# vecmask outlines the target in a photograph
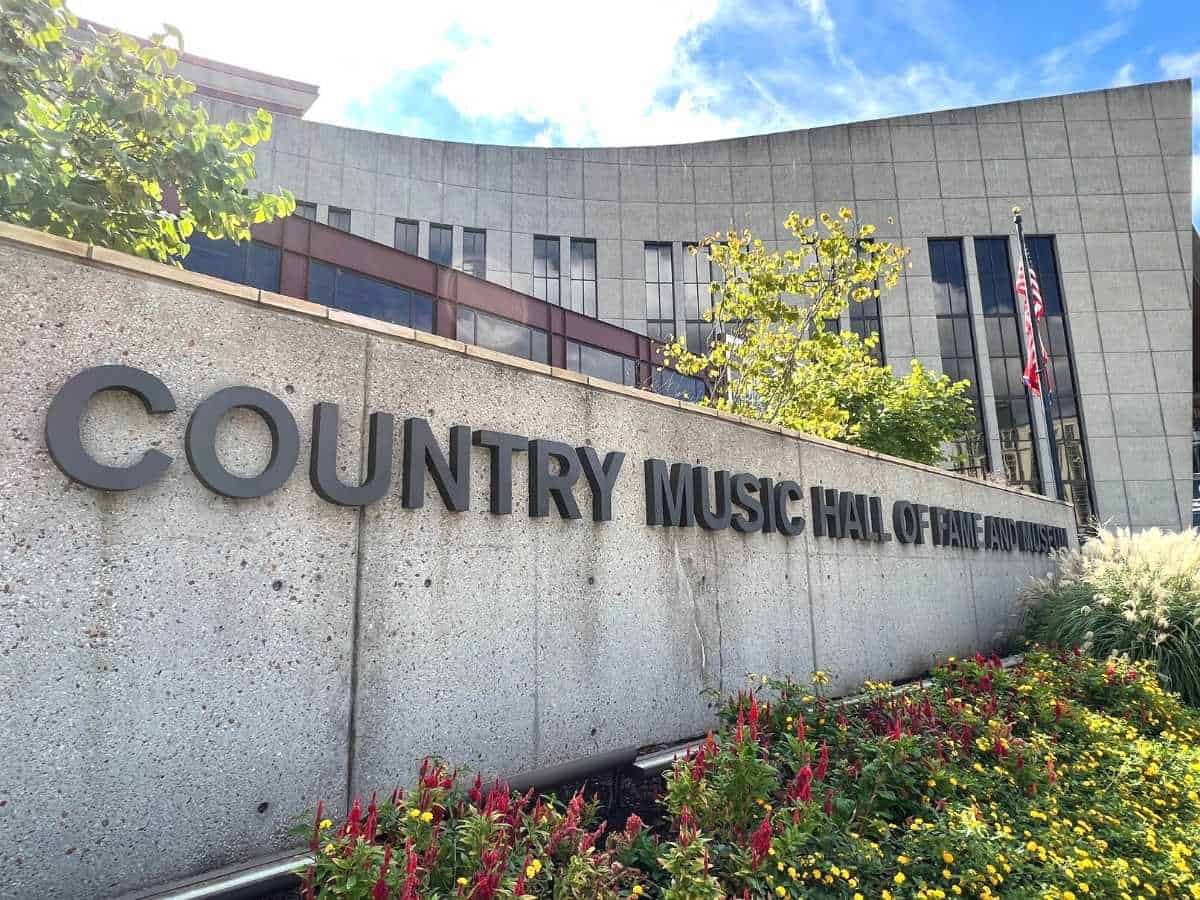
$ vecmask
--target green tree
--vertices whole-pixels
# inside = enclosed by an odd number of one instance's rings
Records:
[[[196,228],[213,238],[248,239],[250,225],[292,213],[295,204],[291,193],[250,193],[248,183],[255,176],[253,146],[270,137],[272,117],[261,108],[247,122],[211,123],[205,109],[190,101],[196,86],[172,73],[182,47],[182,38],[174,28],[144,44],[124,34],[77,30],[78,21],[60,0],[5,0],[0,15],[0,219],[165,262],[179,262],[188,252],[187,239]]]
[[[908,249],[874,238],[875,226],[858,224],[850,210],[842,209],[836,217],[822,213],[819,222],[793,213],[784,224],[799,244],[794,250],[770,251],[748,231],[707,238],[701,248],[724,276],[711,285],[713,307],[706,317],[713,322],[714,337],[705,353],[691,353],[678,338],[664,349],[665,359],[683,373],[704,377],[709,389],[701,404],[823,437],[928,464],[943,461],[942,445],[958,438],[972,420],[969,383],[927,370],[915,359],[902,377],[871,355],[879,339],[839,330],[838,320],[849,304],[880,296],[880,288],[896,286]]]

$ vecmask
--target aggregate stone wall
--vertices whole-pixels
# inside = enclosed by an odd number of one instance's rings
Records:
[[[283,831],[296,813],[323,798],[341,806],[350,792],[392,787],[432,752],[485,771],[512,774],[599,751],[689,737],[712,724],[703,687],[735,688],[749,671],[806,675],[816,666],[833,671],[838,688],[919,673],[935,655],[988,647],[1010,627],[1016,589],[1047,562],[1038,555],[814,538],[646,526],[641,464],[648,456],[863,492],[1071,527],[1065,505],[682,407],[677,403],[369,322],[333,321],[339,314],[269,296],[64,242],[38,240],[9,229],[0,245],[0,294],[7,317],[0,341],[0,524],[0,696],[6,719],[0,738],[0,864],[13,897],[107,897],[293,845]],[[404,509],[397,492],[362,510],[330,505],[315,494],[306,477],[312,403],[340,404],[340,473],[352,482],[364,467],[360,425],[373,410],[426,418],[443,441],[450,425],[463,424],[627,453],[609,523],[590,520],[584,483],[575,488],[586,514],[578,521],[527,516],[525,453],[515,458],[513,515],[489,514],[486,455],[474,449],[470,510],[447,513],[430,481],[423,509]],[[182,446],[187,418],[203,398],[235,383],[263,388],[285,401],[301,427],[300,465],[283,488],[258,500],[232,500],[210,493],[190,472]],[[149,417],[137,401],[111,391],[95,398],[81,428],[86,448],[103,463],[129,465],[151,445],[175,458],[164,478],[135,492],[105,493],[70,482],[51,461],[42,436],[47,406],[65,380],[87,367],[110,363],[136,366],[161,377],[176,397],[175,413]],[[247,475],[265,465],[270,436],[257,416],[237,411],[218,433],[222,460]]]

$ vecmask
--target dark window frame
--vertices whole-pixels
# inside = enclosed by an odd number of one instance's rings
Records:
[[[317,221],[318,208],[316,203],[301,200],[297,200],[295,209],[293,213],[296,217],[315,222]]]
[[[710,286],[714,280],[712,263],[703,244],[694,241],[682,243],[683,265],[682,284],[683,294],[685,339],[688,350],[696,354],[706,354],[711,347],[711,342],[718,329],[717,324],[710,318],[706,319],[705,314],[713,309],[713,300]],[[700,277],[706,272],[707,278]]]
[[[414,256],[419,255],[419,221],[398,217],[394,221],[393,247],[396,249]],[[403,244],[402,246],[401,229],[404,230]]]
[[[463,228],[463,254],[460,270],[474,277],[485,279],[487,270],[487,234],[486,229],[472,228]],[[472,251],[468,259],[468,247]],[[477,239],[479,243],[479,247],[474,246]]]
[[[961,236],[945,238],[928,238],[931,283],[934,291],[935,315],[939,336],[939,350],[944,372],[947,367],[947,360],[952,358],[954,365],[953,381],[961,378],[963,362],[967,357],[958,346],[960,338],[965,337],[969,350],[971,369],[974,375],[971,384],[976,425],[976,432],[965,440],[955,443],[959,452],[967,454],[967,460],[954,460],[949,468],[953,471],[979,478],[992,471],[990,447],[982,405],[982,395],[980,386],[978,346],[970,302],[969,280],[967,276],[964,240]],[[956,274],[961,276],[963,312],[954,312],[953,281],[938,282],[938,268],[942,268],[947,277]],[[956,247],[958,273],[947,271],[945,252],[941,252],[941,264],[935,263],[935,247]],[[946,285],[947,307],[950,311],[946,313],[938,311],[938,292],[940,283]],[[954,354],[948,358],[944,333],[948,329],[953,339]],[[979,453],[972,456],[970,445],[977,441]],[[945,329],[943,323],[950,323]],[[959,326],[965,322],[965,329]]]
[[[595,239],[570,237],[569,241],[570,265],[570,291],[568,308],[580,313],[594,318],[598,317],[598,247]],[[590,278],[587,273],[589,261],[591,271]],[[590,251],[590,260],[588,260],[586,251]]]
[[[327,218],[326,222],[329,226],[348,233],[352,233],[352,211],[347,208],[329,206],[327,212]],[[334,223],[335,216],[338,217],[344,216],[345,227]]]
[[[676,300],[674,282],[673,247],[672,242],[658,242],[646,241],[644,245],[646,300],[646,334],[651,338],[663,343],[669,342],[675,335]],[[669,296],[670,317],[663,315],[664,288]],[[667,262],[669,278],[665,280],[661,278],[664,258]],[[654,254],[653,274],[655,280],[651,280],[651,253]],[[658,315],[651,315],[652,311]]]
[[[334,308],[361,315],[410,327],[430,333],[436,333],[437,321],[436,298],[421,291],[378,278],[309,256],[306,299]],[[390,295],[395,305],[380,311],[356,300],[350,292],[355,289],[362,291],[376,291]]]
[[[1096,509],[1095,484],[1079,387],[1079,383],[1061,270],[1058,260],[1056,236],[1039,234],[1025,237],[1046,309],[1046,319],[1060,318],[1065,348],[1057,348],[1051,338],[1051,329],[1043,326],[1040,335],[1049,353],[1052,364],[1064,359],[1072,384],[1072,398],[1079,430],[1078,438],[1072,442],[1079,444],[1088,508],[1087,513],[1081,511],[1078,504],[1074,504],[1078,528],[1083,531],[1093,528]],[[1051,408],[1055,423],[1060,469],[1066,489],[1071,481],[1065,463],[1068,450],[1063,439],[1062,391],[1056,377],[1051,398]],[[1052,313],[1052,299],[1058,301],[1058,314]],[[1052,281],[1046,273],[1047,261],[1053,271]],[[1052,286],[1054,294],[1048,295],[1047,285]]]
[[[431,262],[446,267],[451,267],[453,263],[453,226],[439,223],[430,223],[429,230],[429,244],[428,257]],[[444,255],[441,251],[444,238],[446,244]],[[435,234],[437,237],[435,249]]]
[[[534,235],[532,246],[531,285],[531,295],[555,306],[561,306],[561,241],[559,237],[550,235]]]
[[[993,403],[997,418],[997,437],[1001,446],[1001,465],[1009,483],[1040,494],[1044,488],[1038,443],[1033,421],[1034,410],[1026,387],[1021,379],[1025,363],[1023,324],[1016,308],[1010,239],[1006,236],[976,236],[974,242],[981,293],[980,299],[985,323],[985,341],[992,375]],[[1014,466],[1019,467],[1022,452],[1029,452],[1029,470],[1026,477],[1014,477],[1013,467],[1008,462],[1012,454],[1016,455]],[[1028,435],[1025,439],[1019,437],[1019,413],[1023,409]],[[999,379],[998,367],[1004,374]],[[1002,265],[1002,270],[991,267]],[[1006,429],[1005,419],[1011,424]]]

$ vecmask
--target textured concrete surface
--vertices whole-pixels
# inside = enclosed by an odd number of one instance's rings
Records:
[[[285,847],[288,819],[321,797],[340,805],[348,791],[391,787],[433,752],[489,772],[511,774],[594,752],[691,736],[712,724],[704,688],[735,689],[750,671],[807,676],[815,666],[833,671],[839,688],[921,672],[935,655],[989,646],[1009,627],[1016,585],[1046,564],[1037,556],[814,538],[810,525],[799,537],[647,527],[641,463],[650,456],[882,495],[887,512],[896,498],[1071,525],[1069,507],[623,393],[242,300],[41,249],[0,242],[0,285],[9,325],[0,341],[0,388],[7,423],[0,437],[0,515],[7,544],[0,555],[0,693],[7,719],[0,741],[0,822],[8,837],[0,853],[14,897],[107,897]],[[360,429],[366,412],[425,417],[440,440],[455,423],[625,452],[610,523],[592,523],[583,482],[576,487],[584,519],[529,518],[525,453],[515,456],[513,515],[498,518],[487,511],[487,455],[474,448],[469,511],[446,513],[431,483],[422,509],[403,508],[397,478],[388,497],[362,512],[326,504],[308,486],[307,465],[312,403],[340,403],[339,468],[348,481],[362,472]],[[182,444],[187,415],[212,392],[242,382],[283,398],[301,427],[301,462],[283,489],[263,499],[235,501],[208,494],[186,466]],[[47,404],[65,380],[87,366],[117,361],[162,377],[176,397],[177,412],[152,418],[127,397],[97,397],[83,426],[84,442],[101,460],[117,465],[153,444],[176,459],[163,480],[128,494],[105,494],[70,484],[49,459],[41,436]],[[266,428],[250,415],[233,414],[219,434],[222,459],[244,476],[265,463]]]
[[[1099,518],[1117,525],[1179,527],[1190,523],[1191,461],[1182,444],[1190,435],[1191,128],[1192,92],[1187,79],[698,144],[616,148],[520,148],[461,144],[366,132],[277,116],[273,141],[258,152],[261,187],[283,186],[316,205],[322,222],[330,205],[352,210],[352,232],[391,245],[397,217],[419,221],[426,254],[429,221],[453,225],[460,259],[462,226],[486,229],[488,279],[529,293],[534,234],[558,236],[566,260],[571,236],[596,240],[600,318],[646,333],[644,241],[673,242],[676,333],[684,333],[683,243],[732,227],[749,227],[771,247],[792,240],[781,224],[791,210],[806,214],[847,205],[879,227],[879,235],[911,248],[911,267],[900,286],[881,300],[882,330],[888,360],[904,368],[913,356],[936,371],[942,368],[928,255],[928,238],[963,238],[969,300],[976,314],[976,354],[994,465],[1001,457],[972,237],[1012,235],[1011,208],[1023,206],[1027,233],[1055,237]],[[1126,401],[1162,409],[1152,417],[1112,417]],[[209,101],[218,120],[245,114],[230,102]],[[562,297],[570,296],[570,265],[562,266]],[[1154,447],[1125,440],[1119,453],[1113,438],[1153,439]],[[1043,436],[1042,471],[1049,471],[1049,448]]]

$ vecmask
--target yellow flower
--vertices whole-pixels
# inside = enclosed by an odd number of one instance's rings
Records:
[[[631,888],[631,893],[636,896],[642,896],[644,892],[643,888],[640,884],[636,884]]]
[[[531,863],[536,872],[540,873],[543,867],[543,865],[539,858],[534,858]]]
[[[426,823],[430,823],[433,819],[433,815],[431,811],[424,811],[420,817],[422,822]]]
[[[414,808],[409,810],[408,814],[409,818],[414,819],[419,818],[421,813],[419,809]]]
[[[319,824],[319,829],[323,830],[327,829],[331,827],[333,823],[330,819],[323,819]]]
[[[535,868],[531,864],[526,867],[525,872],[526,877],[530,879],[535,878],[537,873]]]
[[[947,850],[942,852],[942,859],[947,865],[952,864],[955,860],[955,856],[949,851]]]
[[[830,681],[830,674],[820,669],[813,671],[811,678],[811,683],[815,685],[827,685]]]
[[[336,851],[336,847],[334,843],[329,843],[325,846],[324,850],[327,855],[333,855]]]
[[[784,886],[780,885],[775,888],[775,893],[780,897],[787,897],[787,891]]]
[[[897,872],[893,880],[896,885],[902,885],[906,881],[906,877],[903,872]]]
[[[456,880],[456,884],[460,886],[465,886],[469,883],[467,877],[459,876]]]

